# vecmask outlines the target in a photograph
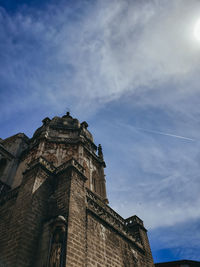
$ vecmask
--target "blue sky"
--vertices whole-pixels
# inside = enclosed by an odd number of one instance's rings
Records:
[[[200,2],[196,0],[178,0],[174,1],[144,0],[140,1],[124,0],[83,0],[79,1],[23,0],[0,0],[0,130],[1,139],[23,131],[30,137],[41,124],[41,120],[47,116],[63,115],[68,110],[81,121],[87,120],[96,142],[102,144],[107,165],[106,171],[108,196],[112,207],[125,217],[136,214],[142,218],[149,233],[150,241],[155,262],[162,261],[183,259],[200,260],[199,252],[200,228],[200,198],[199,194],[200,180],[200,113],[199,104],[200,94],[199,81],[200,59],[200,42],[194,36],[194,26],[200,17]]]

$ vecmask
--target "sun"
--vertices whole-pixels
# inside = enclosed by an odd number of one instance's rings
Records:
[[[195,40],[196,38],[199,42],[200,40],[200,18],[196,23],[194,27],[194,34]]]

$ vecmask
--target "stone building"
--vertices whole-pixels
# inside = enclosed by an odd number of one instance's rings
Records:
[[[101,146],[95,146],[91,133],[87,130],[88,124],[73,118],[68,113],[62,117],[44,118],[42,127],[38,128],[30,140],[25,134],[20,133],[0,141],[0,263],[0,267],[62,267],[66,266],[73,267],[96,267],[120,267],[149,267],[154,266],[146,230],[141,219],[134,215],[128,219],[124,219],[108,206],[104,171],[105,165]]]

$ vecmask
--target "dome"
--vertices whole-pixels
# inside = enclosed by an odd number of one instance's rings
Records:
[[[47,117],[42,121],[43,123],[43,125],[35,131],[35,132],[33,136],[34,139],[45,135],[48,133],[50,133],[55,130],[60,130],[67,133],[72,132],[74,133],[73,136],[79,136],[83,136],[88,140],[92,142],[94,142],[92,134],[87,130],[88,125],[87,122],[83,121],[85,122],[80,123],[78,119],[72,117],[68,111],[65,116],[60,117],[56,116],[52,118],[52,120]],[[77,132],[77,134],[75,135],[75,132]]]

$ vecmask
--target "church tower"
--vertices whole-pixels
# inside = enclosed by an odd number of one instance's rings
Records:
[[[109,267],[118,266],[130,267],[134,266],[149,267],[154,266],[146,230],[141,219],[134,215],[128,219],[124,219],[108,206],[108,201],[106,193],[106,184],[104,172],[105,165],[101,144],[97,147],[94,143],[92,135],[88,130],[88,125],[85,121],[81,123],[67,112],[63,117],[46,118],[42,121],[43,125],[37,129],[31,139],[21,133],[0,141],[0,248],[0,267],[54,267],[105,266]]]
[[[92,135],[88,130],[88,125],[85,121],[81,123],[76,119],[72,118],[68,111],[67,114],[62,117],[54,117],[51,121],[48,117],[43,120],[43,124],[34,134],[32,139],[30,140],[29,149],[24,152],[15,180],[13,183],[14,187],[18,186],[21,182],[22,177],[22,173],[28,165],[36,160],[40,157],[42,157],[55,167],[58,167],[72,159],[73,159],[84,168],[84,174],[87,179],[86,184],[88,188],[99,196],[106,203],[108,202],[106,192],[104,171],[105,165],[101,145],[97,147],[94,143]],[[98,148],[98,155],[96,153]]]

